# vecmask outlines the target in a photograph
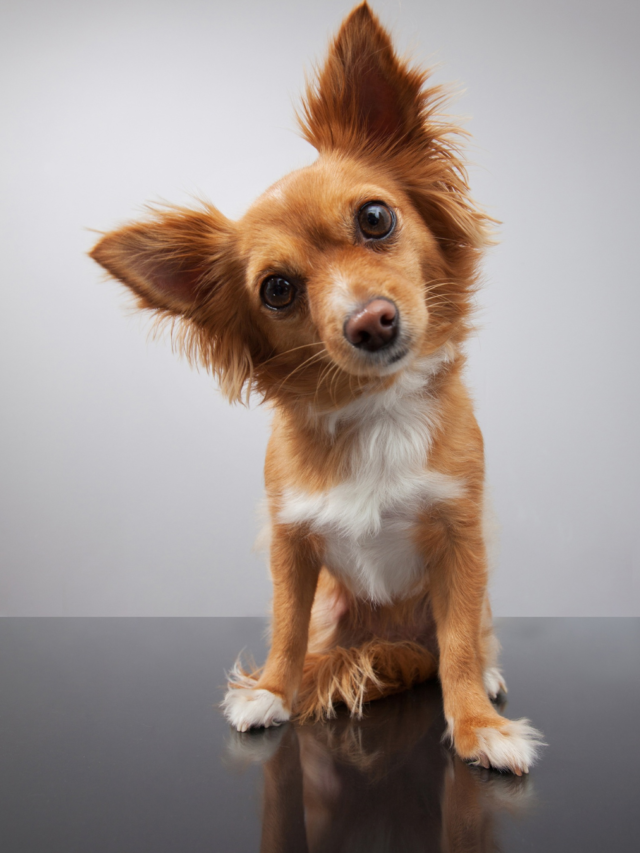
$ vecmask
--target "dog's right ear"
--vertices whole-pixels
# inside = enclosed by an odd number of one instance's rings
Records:
[[[253,371],[252,353],[253,343],[249,338],[251,325],[247,318],[248,306],[242,297],[244,272],[234,249],[235,225],[212,206],[204,205],[198,211],[172,207],[152,211],[149,218],[106,234],[90,252],[90,256],[112,275],[130,288],[137,297],[138,307],[153,311],[160,320],[174,320],[172,340],[191,361],[199,362],[217,376],[224,394],[232,401],[241,399],[244,386],[250,383]]]

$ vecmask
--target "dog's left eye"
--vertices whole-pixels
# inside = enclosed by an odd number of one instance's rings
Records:
[[[363,205],[358,212],[357,219],[360,230],[366,238],[375,240],[384,238],[390,235],[395,226],[395,216],[389,207],[382,202],[374,201]]]
[[[280,310],[289,307],[294,301],[296,294],[296,289],[294,285],[286,279],[280,276],[269,276],[263,283],[261,289],[261,298],[265,306],[273,310]]]

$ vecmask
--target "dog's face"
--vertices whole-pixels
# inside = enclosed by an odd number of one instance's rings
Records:
[[[464,172],[452,140],[457,130],[431,119],[440,92],[423,88],[424,75],[399,63],[387,35],[364,3],[345,21],[316,85],[308,90],[301,120],[304,134],[321,153],[315,164],[285,177],[260,197],[241,220],[232,223],[214,208],[161,210],[149,219],[104,236],[91,255],[136,293],[141,307],[152,309],[161,318],[179,319],[178,339],[187,354],[213,370],[230,399],[239,399],[243,388],[254,387],[266,397],[324,407],[340,404],[379,378],[384,384],[417,359],[464,335],[479,248],[487,241],[487,220],[468,199]]]
[[[238,248],[245,267],[246,294],[254,316],[254,324],[260,326],[273,354],[296,353],[295,360],[299,366],[309,359],[331,364],[347,375],[367,377],[392,374],[408,363],[428,346],[428,314],[426,294],[429,283],[443,275],[435,239],[399,185],[381,171],[342,156],[321,157],[314,165],[289,175],[265,193],[238,224]]]

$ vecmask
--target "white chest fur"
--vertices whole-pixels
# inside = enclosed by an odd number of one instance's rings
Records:
[[[437,422],[437,406],[425,391],[426,376],[416,371],[403,375],[388,391],[358,400],[338,413],[330,416],[326,427],[331,433],[346,427],[356,430],[347,478],[327,491],[312,493],[290,488],[282,494],[279,520],[284,523],[306,523],[323,536],[325,544],[324,563],[357,595],[378,602],[388,602],[408,596],[428,568],[414,543],[415,523],[420,510],[431,502],[454,499],[462,493],[462,484],[451,477],[428,469],[428,456],[432,433]]]

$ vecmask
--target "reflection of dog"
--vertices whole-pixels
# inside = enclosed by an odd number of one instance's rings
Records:
[[[286,728],[279,742],[271,744],[271,756],[263,746],[264,735],[235,735],[231,745],[235,756],[255,757],[263,765],[264,785],[261,853],[282,853],[305,850],[311,853],[362,850],[442,851],[448,853],[496,851],[495,815],[504,812],[519,812],[531,802],[530,780],[492,774],[470,767],[440,745],[444,726],[440,693],[434,682],[372,706],[363,720],[355,721],[342,714],[328,723]]]
[[[525,773],[534,758],[537,734],[526,722],[502,719],[488,699],[505,686],[498,669],[487,594],[487,567],[483,527],[484,471],[482,438],[462,382],[463,352],[480,254],[489,239],[489,220],[471,201],[456,141],[457,129],[435,114],[442,92],[424,86],[426,75],[400,62],[385,31],[364,2],[345,20],[316,83],[308,89],[301,120],[305,136],[321,153],[314,165],[291,174],[267,191],[237,224],[207,205],[198,210],[170,209],[103,237],[91,255],[135,292],[141,306],[170,321],[185,352],[217,374],[228,398],[239,399],[244,389],[257,391],[273,403],[275,415],[265,474],[272,523],[271,566],[274,585],[273,642],[265,668],[249,676],[237,668],[224,703],[227,718],[239,729],[279,724],[295,713],[302,717],[332,715],[335,702],[344,702],[358,715],[364,703],[440,673],[450,734],[461,757],[488,766]]]

